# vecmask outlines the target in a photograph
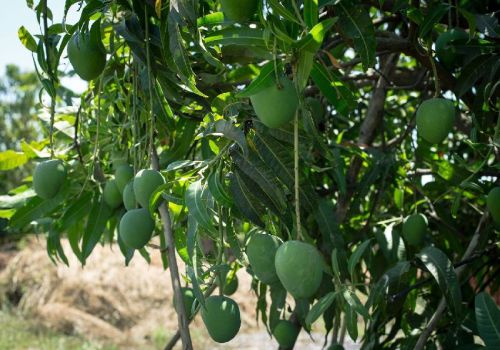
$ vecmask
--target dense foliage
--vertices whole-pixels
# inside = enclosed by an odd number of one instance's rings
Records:
[[[308,330],[322,316],[326,330],[325,341],[337,350],[346,332],[366,349],[479,348],[478,336],[488,348],[499,348],[499,309],[485,291],[495,294],[498,287],[498,201],[500,142],[499,98],[500,58],[499,49],[500,27],[494,14],[496,1],[247,0],[243,1],[183,0],[66,0],[65,11],[77,8],[81,16],[78,24],[54,21],[45,0],[27,3],[35,11],[43,32],[35,38],[23,26],[19,31],[20,39],[33,54],[43,88],[41,116],[49,133],[33,156],[24,149],[1,155],[0,170],[17,167],[48,152],[61,161],[35,179],[45,190],[30,191],[31,178],[23,179],[23,186],[2,197],[2,216],[8,219],[11,232],[31,230],[33,225],[46,234],[49,257],[67,261],[59,239],[66,237],[83,265],[97,243],[118,242],[127,264],[137,251],[147,259],[150,249],[166,248],[170,238],[187,267],[182,276],[198,303],[176,303],[181,326],[186,324],[183,314],[191,314],[201,304],[203,318],[213,339],[224,343],[238,332],[240,319],[238,307],[229,297],[207,297],[217,285],[227,285],[241,267],[253,276],[259,317],[283,348],[293,348],[298,327]],[[89,82],[89,89],[76,100],[59,82],[60,60],[67,54],[76,74]],[[175,281],[176,263],[164,253],[164,267],[170,266]],[[189,348],[188,335],[183,334],[184,348]],[[158,234],[159,245],[149,239]]]

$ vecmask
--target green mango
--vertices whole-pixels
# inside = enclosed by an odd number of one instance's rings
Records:
[[[130,181],[125,187],[123,193],[123,202],[126,209],[126,210],[130,210],[136,208],[137,204],[133,187],[133,181]]]
[[[119,233],[124,243],[131,248],[138,249],[144,248],[151,238],[155,227],[155,223],[148,210],[143,208],[138,209],[133,209],[126,212],[121,219],[119,226]]]
[[[316,248],[310,244],[298,241],[287,241],[277,249],[275,260],[275,266],[277,275],[282,284],[285,288],[295,299],[308,298],[314,295],[321,284],[323,272],[323,260],[320,254]]]
[[[94,38],[91,32],[83,33],[79,32],[75,32],[68,43],[67,51],[69,60],[75,71],[82,79],[88,81],[93,80],[100,76],[104,69],[106,64],[106,54],[101,42],[99,40],[101,39]]]
[[[226,18],[230,20],[242,23],[246,22],[251,19],[256,12],[258,7],[258,0],[221,0],[221,4],[222,10]]]
[[[165,179],[161,173],[155,170],[149,169],[141,169],[135,176],[133,186],[136,199],[139,204],[144,208],[148,208],[149,206],[150,197],[157,188],[165,183]]]
[[[253,272],[258,279],[262,282],[269,285],[276,283],[278,280],[274,263],[276,252],[281,244],[283,243],[279,237],[264,233],[255,233],[250,239],[246,247],[246,254]]]
[[[487,197],[487,206],[491,216],[496,223],[500,224],[500,187],[496,187],[492,189],[491,189]]]
[[[211,338],[218,343],[224,343],[229,341],[234,338],[240,329],[241,323],[239,307],[235,301],[228,297],[218,295],[220,296],[211,296],[205,300],[205,308],[201,307],[201,316]]]
[[[282,349],[283,348],[287,349],[289,348],[293,348],[299,334],[300,329],[294,325],[291,321],[285,320],[279,320],[278,322],[272,331],[274,337]]]
[[[426,141],[432,144],[439,144],[445,139],[451,130],[452,130],[455,118],[455,108],[452,102],[448,100],[440,98],[433,98],[423,102],[419,107],[416,114],[416,121],[418,134]]]
[[[103,193],[103,197],[105,202],[111,209],[115,209],[119,207],[123,203],[122,196],[117,186],[116,180],[115,179],[111,179],[106,182]]]
[[[184,307],[186,314],[187,318],[190,319],[193,317],[192,311],[192,307],[195,301],[195,298],[194,293],[192,289],[187,287],[183,287],[181,288],[183,299]],[[177,301],[175,295],[174,296],[174,307],[177,308]]]
[[[67,176],[67,171],[62,161],[56,159],[40,162],[35,168],[33,176],[33,186],[35,191],[38,196],[44,199],[49,199],[55,197],[63,185]]]
[[[405,220],[403,224],[402,230],[403,236],[407,243],[414,246],[418,246],[422,244],[424,238],[427,231],[428,222],[426,217],[422,214],[415,214],[408,216]]]
[[[128,164],[124,164],[117,167],[115,171],[115,178],[117,186],[121,194],[122,193],[123,193],[125,187],[130,181],[134,176],[134,172],[133,168],[129,165]]]

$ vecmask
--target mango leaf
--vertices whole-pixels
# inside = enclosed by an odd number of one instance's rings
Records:
[[[359,314],[363,316],[366,319],[370,318],[370,317],[367,310],[353,290],[349,289],[345,289],[342,293],[343,296],[348,305],[352,308]]]
[[[237,98],[242,98],[249,97],[256,94],[266,88],[270,86],[276,82],[276,78],[275,65],[273,61],[266,64],[262,67],[258,76],[243,90],[236,95]]]
[[[27,190],[22,192],[14,195],[13,196],[7,195],[0,195],[0,209],[4,209],[15,208],[19,207],[26,203],[27,200],[37,195],[36,194],[33,189],[29,189]]]
[[[26,226],[35,220],[41,218],[46,215],[50,213],[60,205],[64,200],[67,192],[67,188],[62,188],[59,192],[54,198],[48,199],[43,199],[37,196],[32,198],[27,202],[25,206],[19,208],[11,218],[9,224],[10,227],[20,229]]]
[[[59,221],[59,226],[62,231],[68,228],[83,219],[88,213],[90,209],[89,204],[92,198],[92,192],[86,192],[80,196],[80,197],[73,201],[65,211],[62,217]]]
[[[193,288],[193,292],[196,299],[201,305],[203,307],[205,307],[205,299],[202,290],[201,290],[199,281],[192,266],[189,265],[185,268],[187,269],[187,273],[191,282]]]
[[[375,64],[375,51],[376,45],[374,28],[369,13],[365,7],[355,2],[350,1],[346,2],[342,1],[335,6],[335,11],[339,18],[338,23],[339,31],[353,41],[354,47],[357,53],[360,55],[364,70],[366,70]]]
[[[299,90],[302,91],[306,87],[314,62],[314,53],[309,52],[304,50],[302,50],[299,54],[298,66],[297,71],[297,75],[296,77]]]
[[[196,242],[198,229],[198,223],[194,216],[192,214],[188,214],[187,223],[187,250],[189,258],[190,264],[188,265],[193,266],[193,260],[195,257]]]
[[[434,6],[430,7],[428,13],[424,16],[424,20],[420,27],[419,36],[424,39],[432,30],[435,24],[439,22],[449,9],[450,7],[447,3],[437,2]]]
[[[500,310],[491,297],[487,293],[483,292],[475,296],[475,312],[478,332],[488,349],[500,349]]]
[[[345,312],[345,321],[347,330],[352,340],[356,341],[356,340],[358,336],[358,315],[356,312],[353,307],[347,306]]]
[[[213,234],[217,234],[217,232],[208,213],[208,196],[209,192],[206,185],[203,185],[201,180],[191,183],[188,187],[185,194],[185,203],[188,208],[189,212],[198,223],[202,227],[208,231]]]
[[[457,80],[454,90],[457,96],[460,97],[464,95],[474,84],[486,74],[488,73],[493,65],[498,62],[500,56],[493,54],[483,54],[476,57],[470,62],[465,66]]]
[[[327,199],[321,199],[318,203],[317,211],[316,209],[314,215],[320,231],[325,238],[328,237],[331,242],[332,242],[334,247],[343,251],[344,244],[344,240],[338,223],[333,214],[335,211],[335,207],[331,201]]]
[[[47,243],[46,247],[49,258],[51,259],[53,263],[56,263],[56,259],[62,261],[65,265],[69,266],[68,260],[65,254],[60,241],[60,233],[54,229],[50,229],[47,239]]]
[[[83,234],[81,252],[82,250],[82,265],[85,265],[86,258],[88,258],[101,238],[108,220],[112,214],[112,210],[104,201],[100,195],[96,192],[93,202],[92,208],[90,212],[85,230]]]
[[[29,50],[33,52],[37,52],[37,44],[34,38],[24,26],[21,26],[18,31],[18,36],[22,44]]]
[[[264,212],[262,206],[256,200],[253,196],[250,189],[246,186],[242,179],[237,175],[237,174],[233,173],[229,175],[230,181],[230,189],[235,205],[242,214],[256,225],[263,227],[265,226],[260,217],[262,216]]]
[[[299,20],[297,20],[296,16],[292,13],[284,6],[277,0],[267,0],[267,2],[270,6],[275,14],[277,14],[281,16],[285,19],[300,25],[301,24]]]
[[[430,246],[423,249],[417,256],[424,264],[438,284],[453,314],[458,318],[461,312],[461,292],[456,273],[452,263],[442,251],[434,247]]]
[[[221,175],[220,166],[214,171],[212,171],[209,175],[207,179],[208,188],[214,199],[224,206],[229,207],[233,205],[232,199],[225,189]]]
[[[327,98],[329,102],[335,106],[337,110],[341,113],[347,109],[353,109],[356,105],[355,99],[352,93],[340,80],[334,79],[335,77],[330,75],[328,71],[322,65],[315,61],[311,72],[311,76],[314,82],[318,87],[323,95]]]
[[[339,19],[336,17],[334,18],[329,18],[315,25],[304,38],[295,43],[295,47],[299,50],[305,50],[314,53],[320,48],[326,34],[337,21]]]
[[[368,310],[372,306],[378,305],[380,303],[381,297],[385,295],[389,286],[392,284],[399,285],[403,275],[408,272],[411,266],[408,261],[398,261],[395,266],[386,271],[383,275],[371,290],[367,301],[365,305]]]
[[[234,141],[239,145],[245,156],[248,155],[248,148],[244,132],[240,129],[235,126],[232,122],[222,119],[215,121],[214,131],[213,135],[222,135],[228,139]]]
[[[231,156],[236,166],[258,185],[268,197],[270,201],[274,203],[275,207],[281,212],[286,208],[286,203],[284,195],[280,189],[280,185],[276,180],[274,174],[267,168],[263,162],[259,162],[257,157],[253,157],[250,159],[246,158],[238,152],[231,152]]]
[[[234,27],[227,28],[212,32],[205,37],[205,42],[208,46],[221,45],[234,45],[257,46],[267,46],[264,37],[264,31],[261,29],[244,28]]]
[[[28,158],[24,153],[11,150],[5,150],[7,151],[0,152],[0,171],[2,171],[14,169],[23,165],[28,162]]]
[[[309,28],[311,28],[318,23],[319,13],[319,11],[318,0],[305,0],[304,3],[304,7],[303,11],[304,15],[304,20],[306,24]]]
[[[371,242],[371,239],[369,239],[360,244],[352,254],[349,259],[348,264],[348,268],[349,274],[350,274],[352,278],[354,274],[354,270],[357,264],[369,246]]]
[[[317,301],[317,303],[312,306],[306,317],[305,321],[307,328],[310,328],[313,323],[331,306],[334,301],[337,294],[336,292],[330,292]]]
[[[198,18],[197,23],[198,27],[203,27],[201,26],[207,27],[211,27],[217,25],[224,24],[225,20],[223,12],[214,12]]]

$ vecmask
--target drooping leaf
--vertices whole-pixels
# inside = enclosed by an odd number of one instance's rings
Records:
[[[311,308],[306,317],[305,322],[308,328],[331,306],[334,301],[336,296],[336,292],[330,292],[325,295],[314,304]]]
[[[229,175],[230,181],[230,188],[233,199],[235,205],[242,214],[256,225],[263,227],[265,226],[261,218],[264,212],[262,207],[260,203],[254,198],[252,194],[251,189],[247,188],[242,179],[236,174],[233,173]]]
[[[469,63],[465,66],[457,80],[454,90],[458,97],[462,96],[480,79],[486,74],[490,71],[491,67],[499,60],[499,55],[489,54],[483,54],[476,57]]]
[[[366,240],[356,248],[357,249],[353,252],[348,261],[348,267],[349,273],[352,277],[354,274],[354,270],[356,266],[365,252],[368,247],[369,247],[371,243],[371,239],[367,239],[369,240]]]
[[[23,207],[19,208],[11,218],[9,224],[10,227],[20,229],[25,227],[33,221],[42,217],[52,212],[62,203],[65,198],[66,192],[64,188],[53,198],[49,199],[43,199],[37,196],[30,199],[26,203]]]
[[[91,210],[88,217],[87,224],[82,239],[82,264],[84,265],[86,260],[90,255],[101,238],[106,226],[108,220],[112,214],[112,209],[107,205],[102,197],[98,193],[94,198]]]
[[[214,134],[218,135],[222,135],[227,138],[235,142],[239,145],[245,156],[248,155],[248,148],[244,132],[229,121],[222,119],[216,121],[215,126]]]
[[[486,345],[488,349],[496,349],[500,348],[500,310],[491,297],[487,293],[483,292],[475,296],[475,311],[477,326],[479,334]]]
[[[238,28],[231,27],[212,32],[205,37],[205,42],[208,46],[221,45],[232,45],[257,46],[261,46],[265,47],[266,43],[264,37],[264,32],[262,29],[242,28]]]
[[[317,24],[311,29],[307,35],[296,43],[295,46],[298,50],[304,50],[312,53],[316,53],[322,45],[324,38],[327,33],[333,26],[337,21],[337,17],[333,18],[329,18]]]
[[[241,98],[249,97],[256,94],[262,90],[267,88],[276,82],[276,77],[275,79],[276,74],[275,69],[276,68],[275,63],[271,61],[264,65],[261,69],[259,74],[245,89],[238,93],[236,97]]]
[[[425,16],[420,28],[419,37],[423,38],[427,37],[432,30],[435,24],[439,22],[440,20],[450,8],[450,5],[445,3],[440,2],[436,2],[435,4],[428,9],[428,13]]]
[[[18,31],[18,36],[22,44],[29,50],[35,53],[37,50],[37,44],[34,38],[24,26],[21,26]]]
[[[444,253],[439,249],[435,247],[430,246],[423,249],[417,256],[424,264],[438,284],[445,298],[447,303],[455,317],[459,317],[461,313],[461,292],[456,273],[452,263]]]
[[[198,181],[191,183],[188,187],[185,194],[185,203],[188,208],[189,212],[198,223],[198,224],[209,232],[215,234],[217,234],[207,209],[208,209],[208,196],[209,192],[206,184],[202,184],[202,180],[198,180]]]
[[[335,6],[336,14],[338,14],[338,26],[341,32],[345,34],[348,38],[352,40],[356,51],[360,56],[362,61],[363,67],[366,70],[375,64],[375,49],[376,45],[374,28],[369,13],[365,7],[355,2],[347,1],[348,2],[342,1]]]
[[[314,27],[318,22],[319,15],[319,11],[318,0],[305,0],[304,3],[304,18],[306,25],[310,28]]]
[[[27,163],[28,159],[28,158],[24,153],[11,150],[7,150],[7,151],[0,152],[0,171],[2,171],[14,169],[19,167]]]

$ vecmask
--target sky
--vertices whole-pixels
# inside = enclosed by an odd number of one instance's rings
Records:
[[[0,75],[4,74],[6,64],[16,64],[23,70],[34,70],[33,61],[31,52],[22,45],[18,38],[17,32],[19,28],[24,25],[33,36],[40,33],[36,17],[36,13],[31,9],[27,7],[25,0],[3,0],[4,3],[0,11],[0,43],[2,44],[0,52]],[[48,0],[49,7],[53,11],[54,19],[58,24],[62,21],[65,0]],[[78,92],[82,92],[86,87],[86,83],[76,77],[63,80],[64,85]],[[72,24],[76,22],[79,17],[76,11],[79,5],[74,5],[67,19],[67,23]],[[69,70],[65,66],[69,63],[65,59],[61,64],[60,68],[64,70]],[[39,1],[35,0],[35,4]]]

